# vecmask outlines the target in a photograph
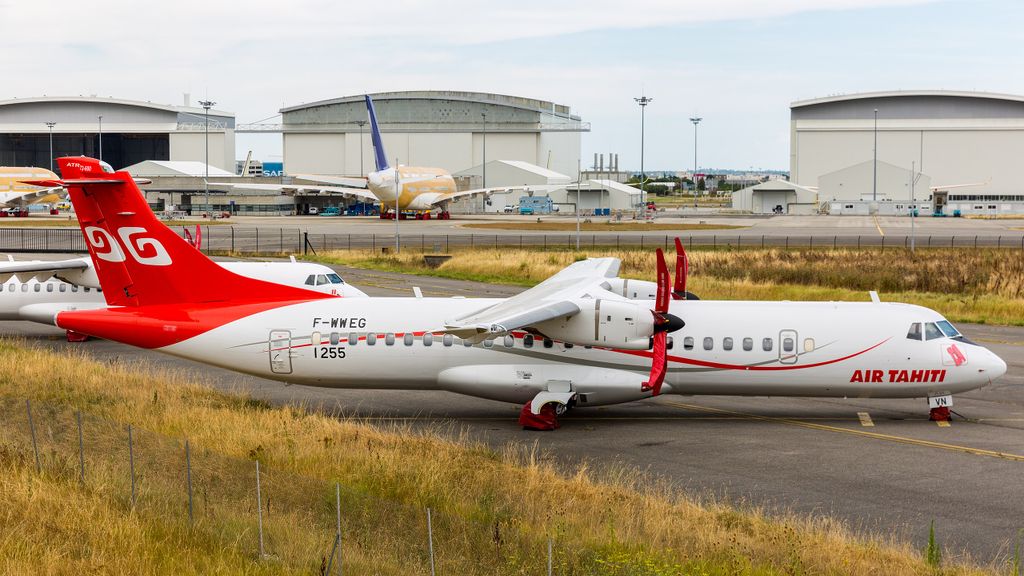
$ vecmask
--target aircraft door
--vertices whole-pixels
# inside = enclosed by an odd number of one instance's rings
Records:
[[[796,330],[780,330],[779,347],[779,361],[783,364],[795,364],[798,360],[798,335]]]
[[[275,330],[270,332],[268,349],[271,371],[276,374],[288,374],[292,373],[291,353],[291,338],[290,331],[284,330]]]

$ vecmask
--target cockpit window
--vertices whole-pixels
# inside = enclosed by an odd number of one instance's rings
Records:
[[[327,278],[329,279],[332,284],[344,284],[343,279],[339,275],[335,273],[330,273],[332,274],[327,274]]]
[[[326,275],[321,274],[316,276],[316,284],[319,285],[324,285],[329,283],[329,282]]]
[[[937,325],[944,335],[950,338],[953,338],[960,335],[958,331],[954,328],[950,322],[944,320],[936,323]]]
[[[315,281],[316,276],[311,274],[312,275],[309,275],[305,281],[305,284],[313,286],[316,282]]]
[[[918,340],[922,339],[922,323],[913,323],[910,328],[907,334],[907,339]]]
[[[944,337],[943,334],[940,330],[935,323],[928,322],[924,325],[925,329],[925,339],[930,340]]]

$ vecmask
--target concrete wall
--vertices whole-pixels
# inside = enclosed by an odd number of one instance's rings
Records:
[[[170,155],[169,159],[173,161],[193,161],[204,162],[206,157],[206,136],[204,132],[177,132],[169,134]],[[211,130],[209,134],[209,164],[234,173],[235,165],[234,133],[230,130],[226,131],[217,131]]]

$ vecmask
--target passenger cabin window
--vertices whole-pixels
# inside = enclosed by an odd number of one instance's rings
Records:
[[[489,348],[493,347],[494,341],[493,339],[486,339],[488,340],[484,340],[483,344],[485,348]]]
[[[527,348],[531,348],[533,346],[534,342],[534,336],[530,334],[528,334],[524,336],[523,341],[523,346]]]
[[[72,285],[71,290],[73,292],[78,292],[79,287],[76,285]]]
[[[330,332],[329,340],[331,345],[338,345],[340,341],[340,334],[337,332],[332,332],[331,334]]]
[[[59,291],[62,292],[66,292],[67,290],[67,285],[65,284],[60,284],[59,287]]]
[[[47,288],[46,292],[53,292],[54,290],[54,286],[52,283],[48,283],[46,286]]]
[[[35,292],[40,292],[41,290],[41,285],[37,283],[38,284],[34,284],[33,288]]]
[[[507,334],[504,338],[504,345],[506,348],[510,348],[514,346],[514,337]]]
[[[366,337],[366,344],[369,345],[375,345],[375,344],[377,340],[377,335],[374,333],[369,333]]]
[[[712,337],[705,337],[703,340],[703,346],[704,350],[709,351],[713,349],[714,341]]]
[[[312,286],[316,284],[316,275],[309,275],[305,281],[306,286],[307,285],[311,285]]]
[[[910,327],[907,334],[907,338],[913,340],[922,340],[922,327],[921,323],[913,323]]]
[[[553,346],[553,342],[552,340],[548,338],[544,338],[543,342],[543,346],[546,348],[552,348]]]
[[[443,345],[446,347],[451,347],[453,344],[454,338],[452,334],[445,334],[442,338]]]
[[[762,347],[764,351],[768,352],[772,351],[773,347],[773,338],[764,338],[762,342]]]
[[[782,343],[783,351],[787,353],[793,352],[795,346],[794,339],[789,337],[785,337],[787,338],[783,338]]]
[[[354,332],[350,332],[348,336],[348,343],[350,346],[354,346],[358,344],[359,338],[358,334]]]
[[[431,333],[425,333],[422,338],[423,344],[425,346],[431,346],[433,343],[433,334]]]
[[[742,342],[743,350],[746,351],[751,351],[753,348],[753,342],[752,338],[748,337],[745,337]]]
[[[733,348],[733,338],[729,337],[727,337],[723,339],[723,349],[727,351],[731,351]]]
[[[393,333],[386,333],[385,338],[385,345],[390,346],[394,345],[395,341],[395,334]]]
[[[928,340],[942,338],[943,334],[936,324],[929,322],[924,325],[925,329],[925,339]]]
[[[566,342],[563,345],[565,349],[569,349],[573,348],[574,345],[571,343]]]
[[[321,337],[321,333],[319,332],[313,332],[311,335],[311,345],[316,346],[321,344],[322,342]]]
[[[815,347],[815,342],[813,338],[806,338],[804,341],[804,352],[812,352]]]
[[[413,345],[414,337],[412,333],[405,333],[403,337],[403,341],[404,345],[409,346]]]
[[[683,348],[688,351],[693,349],[694,345],[694,341],[693,337],[688,336],[683,339]]]
[[[470,340],[466,339],[468,340],[462,340],[464,347],[471,347],[474,345],[473,344]]]
[[[28,290],[28,285],[26,284],[22,284],[21,287],[21,291],[23,292],[27,292]]]

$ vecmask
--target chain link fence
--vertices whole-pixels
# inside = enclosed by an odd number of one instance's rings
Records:
[[[1024,250],[1024,235],[888,235],[764,235],[742,234],[619,234],[605,233],[577,235],[573,233],[475,234],[398,234],[400,250],[420,252],[448,252],[454,249],[489,248],[552,249],[574,249],[577,245],[582,249],[640,249],[669,248],[677,235],[688,248],[773,248],[836,249],[840,248],[907,249],[912,244],[918,248],[992,248]],[[310,233],[297,228],[271,228],[224,226],[203,226],[202,248],[206,252],[249,254],[286,254],[315,253],[336,250],[393,250],[397,248],[395,234],[340,234]],[[32,228],[0,229],[0,252],[59,253],[86,253],[88,248],[78,228]]]

